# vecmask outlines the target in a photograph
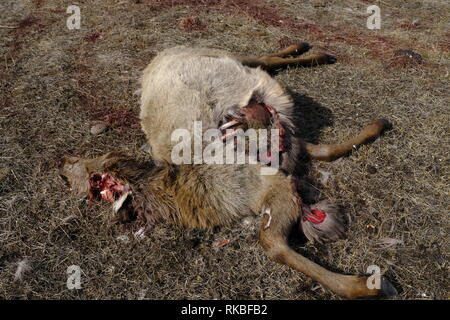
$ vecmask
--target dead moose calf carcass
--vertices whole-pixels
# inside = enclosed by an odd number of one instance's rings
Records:
[[[297,57],[309,49],[308,43],[290,46],[278,53],[257,57],[238,56],[222,50],[178,46],[161,52],[145,69],[142,81],[140,120],[152,152],[152,160],[145,162],[136,160],[119,152],[112,152],[94,159],[65,157],[61,171],[77,193],[93,196],[96,192],[104,199],[114,202],[114,211],[125,221],[132,220],[141,227],[149,227],[159,221],[167,221],[182,227],[203,228],[230,224],[246,216],[262,213],[259,241],[270,258],[305,274],[340,296],[354,298],[396,294],[393,286],[383,277],[379,289],[369,289],[364,276],[344,275],[329,271],[302,256],[288,246],[288,236],[292,229],[303,230],[309,239],[321,242],[337,240],[343,236],[343,226],[332,205],[322,204],[311,206],[304,204],[298,194],[294,170],[304,154],[313,159],[330,161],[346,154],[354,147],[380,135],[387,124],[386,120],[377,120],[365,127],[357,137],[336,145],[313,145],[296,138],[296,128],[293,122],[293,100],[277,81],[264,71],[289,65],[310,66],[335,62],[335,58],[327,54],[318,54],[307,57]],[[240,129],[275,129],[277,139],[273,149],[280,154],[280,169],[272,174],[261,174],[261,170],[274,160],[270,152],[265,153],[267,162],[260,158],[256,163],[232,164],[179,163],[173,160],[172,152],[179,141],[173,141],[172,133],[181,128],[195,136],[195,121],[201,122],[201,132],[218,128],[220,144],[234,144],[234,139]],[[190,156],[195,155],[188,140]],[[208,143],[201,141],[203,149]]]

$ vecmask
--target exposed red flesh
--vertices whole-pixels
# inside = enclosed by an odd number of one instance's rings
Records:
[[[299,187],[299,183],[298,179],[294,178],[291,179],[292,184],[292,188],[294,192],[295,196],[294,201],[301,206],[302,210],[302,219],[310,222],[315,224],[319,224],[323,222],[327,217],[327,213],[324,211],[314,208],[315,209],[310,209],[310,207],[302,203],[301,199],[298,193]]]
[[[278,146],[277,151],[281,152],[285,150],[284,140],[285,132],[286,132],[280,120],[277,111],[273,107],[258,103],[252,102],[250,104],[243,108],[239,110],[243,117],[244,118],[233,118],[221,126],[219,129],[223,130],[228,129],[226,133],[223,133],[222,140],[235,136],[235,133],[231,130],[237,130],[234,128],[240,125],[247,120],[255,120],[261,123],[264,127],[269,127],[272,123],[274,127],[279,130],[278,141]],[[269,150],[265,156],[260,157],[260,161],[268,162],[272,162],[272,155]]]
[[[260,104],[252,103],[245,107],[240,110],[240,114],[241,112],[246,118],[260,121],[263,125],[267,126],[270,125],[271,119],[273,115],[269,111],[265,106]]]
[[[313,209],[309,212],[306,213],[304,218],[309,221],[315,224],[319,224],[323,222],[326,219],[327,213],[323,211],[317,209]]]
[[[128,185],[117,179],[116,179],[108,173],[98,174],[100,173],[95,173],[90,175],[89,181],[91,189],[90,190],[89,199],[92,200],[97,196],[99,196],[104,200],[109,202],[113,202],[125,192],[128,191]]]

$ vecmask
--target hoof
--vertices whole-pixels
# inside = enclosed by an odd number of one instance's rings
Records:
[[[337,62],[337,58],[334,56],[330,54],[326,53],[325,55],[326,63],[329,64],[333,64]]]
[[[387,130],[392,129],[392,124],[389,122],[390,121],[384,118],[379,118],[381,119],[377,119],[376,121],[381,123],[383,127],[383,130]]]
[[[302,42],[297,45],[299,47],[291,54],[296,55],[300,55],[309,51],[312,47],[309,43],[305,42]]]
[[[380,294],[385,297],[393,297],[398,296],[398,293],[396,289],[390,281],[388,280],[383,276],[382,278],[381,276],[381,283]]]

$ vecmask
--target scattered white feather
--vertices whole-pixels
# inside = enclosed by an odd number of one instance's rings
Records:
[[[396,245],[400,245],[403,244],[403,241],[399,239],[391,238],[387,237],[383,237],[385,238],[382,238],[377,241],[380,245],[385,247],[386,248],[391,247]]]
[[[247,228],[251,228],[252,227],[254,222],[252,218],[251,217],[247,217],[243,219],[242,222],[243,227]]]
[[[145,295],[146,295],[148,289],[141,289],[138,296],[138,300],[143,300],[145,299]]]
[[[321,174],[320,181],[323,184],[321,185],[327,186],[332,173],[324,170],[320,170],[319,168],[318,172]]]
[[[74,215],[70,215],[62,219],[62,221],[64,224],[67,223],[72,220],[76,218],[76,216]]]
[[[140,239],[146,238],[145,237],[145,227],[141,227],[139,230],[134,233],[135,238]]]
[[[126,235],[121,235],[116,238],[116,239],[125,243],[131,242],[130,241],[130,240],[128,236]]]
[[[31,269],[28,259],[24,259],[19,262],[15,273],[14,280],[15,281],[21,281],[24,273],[29,270]]]
[[[140,148],[140,150],[148,154],[151,154],[151,148],[149,144],[148,143],[144,143]]]

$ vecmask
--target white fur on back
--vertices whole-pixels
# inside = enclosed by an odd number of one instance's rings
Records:
[[[170,161],[170,153],[172,149],[171,135],[174,130],[181,128],[192,130],[194,121],[202,121],[203,131],[212,128],[217,128],[222,117],[229,112],[246,106],[251,98],[271,106],[277,110],[285,125],[290,126],[293,103],[291,98],[277,81],[272,78],[264,71],[258,68],[251,68],[243,66],[233,55],[225,51],[205,48],[193,48],[178,46],[162,51],[148,66],[143,73],[140,117],[143,129],[152,148],[153,156]]]

